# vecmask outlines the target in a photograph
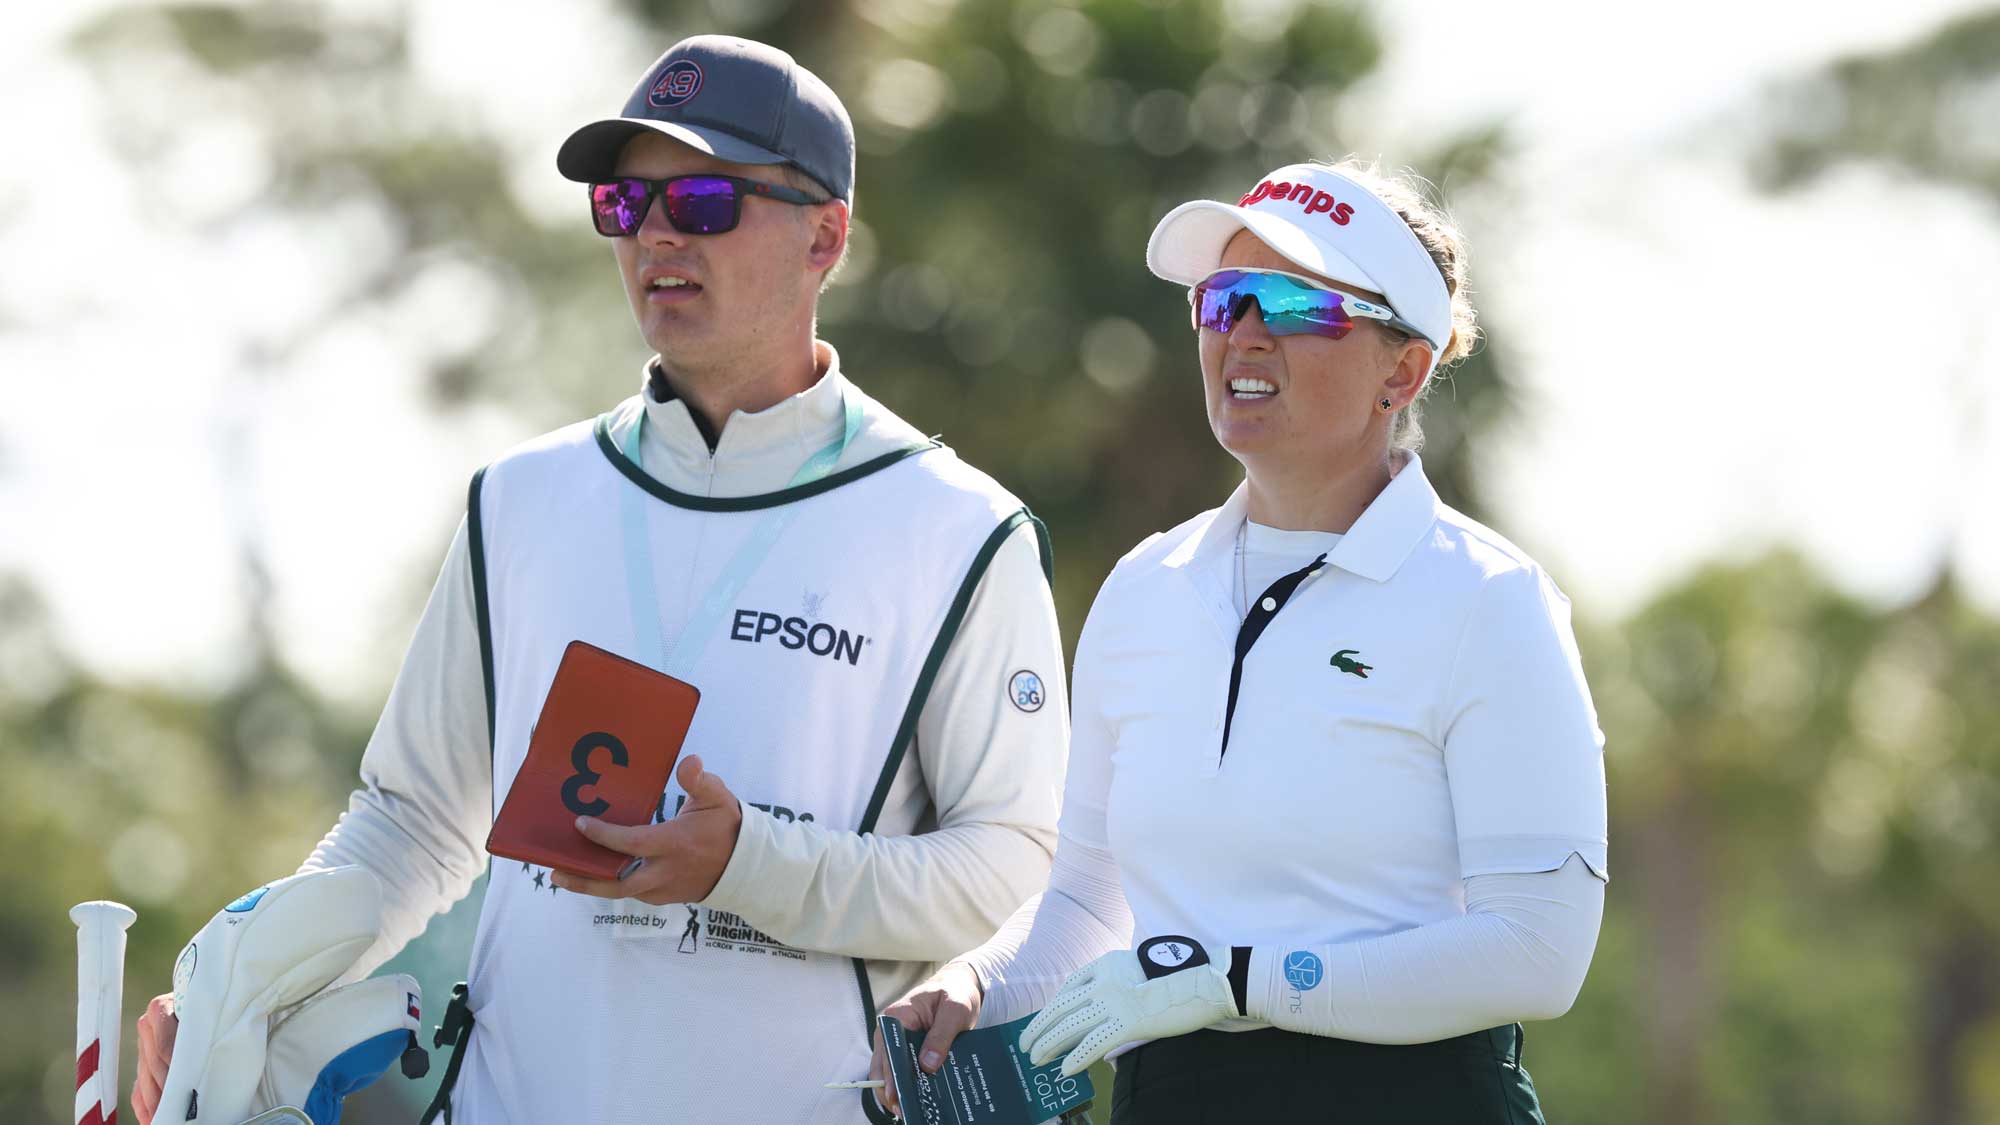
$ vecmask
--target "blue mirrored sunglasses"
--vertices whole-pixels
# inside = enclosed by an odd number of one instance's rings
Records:
[[[1231,331],[1250,301],[1255,300],[1266,328],[1275,336],[1311,334],[1338,340],[1348,335],[1357,319],[1373,319],[1406,336],[1422,336],[1389,308],[1303,276],[1278,270],[1228,267],[1212,273],[1189,290],[1193,326],[1225,333]]]

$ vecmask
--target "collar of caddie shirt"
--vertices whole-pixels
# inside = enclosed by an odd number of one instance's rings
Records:
[[[653,396],[652,360],[642,367],[641,396],[647,413],[642,452],[649,471],[663,460],[672,472],[663,482],[677,488],[713,481],[731,492],[748,495],[782,488],[805,459],[839,437],[843,424],[843,399],[849,388],[834,347],[823,341],[815,341],[816,357],[825,362],[825,372],[814,385],[763,410],[754,412],[733,411],[725,422],[712,453],[686,403],[676,397],[663,402]]]

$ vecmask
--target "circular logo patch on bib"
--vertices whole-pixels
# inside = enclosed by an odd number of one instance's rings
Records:
[[[1043,682],[1037,674],[1029,670],[1022,670],[1015,673],[1010,680],[1008,690],[1010,700],[1016,708],[1026,713],[1034,713],[1041,709],[1045,700],[1045,694]]]

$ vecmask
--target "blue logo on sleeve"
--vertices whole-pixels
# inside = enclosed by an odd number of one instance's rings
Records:
[[[268,884],[248,893],[224,907],[225,912],[236,913],[246,912],[255,907],[260,899],[267,893],[270,888]]]
[[[1318,956],[1308,951],[1292,951],[1286,958],[1284,970],[1286,979],[1294,989],[1300,992],[1308,991],[1316,987],[1323,977],[1323,963]]]

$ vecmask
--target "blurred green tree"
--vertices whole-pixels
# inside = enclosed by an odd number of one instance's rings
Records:
[[[1991,845],[2000,823],[2000,756],[1993,735],[2000,678],[2000,624],[1969,607],[1948,577],[1915,605],[1875,610],[1836,593],[1797,558],[1782,555],[1751,564],[1709,567],[1648,605],[1616,631],[1590,630],[1583,645],[1606,732],[1616,866],[1597,963],[1575,1012],[1534,1037],[1554,1050],[1529,1062],[1554,1090],[1585,1095],[1577,1121],[1970,1122],[2000,1119],[1993,972],[2000,934],[1990,888],[2000,884],[2000,860]]]
[[[1783,83],[1771,92],[1764,111],[1768,141],[1752,165],[1763,183],[1779,189],[1803,185],[1842,161],[1878,160],[1944,183],[1960,185],[2000,202],[2000,135],[1994,124],[2000,117],[2000,9],[1986,8],[1951,19],[1917,41],[1897,49],[1854,53],[1798,80]]]
[[[1341,115],[1343,93],[1376,66],[1382,47],[1368,15],[1350,0],[1291,0],[1252,7],[1215,0],[982,0],[733,5],[621,0],[606,25],[662,45],[702,29],[749,34],[788,49],[845,95],[859,139],[856,251],[822,305],[823,328],[863,386],[1017,490],[1050,523],[1058,549],[1058,603],[1072,642],[1099,579],[1130,545],[1219,501],[1236,469],[1206,433],[1183,301],[1143,268],[1143,243],[1156,217],[1188,197],[1234,197],[1270,167],[1359,144]],[[115,10],[75,37],[111,88],[163,67],[175,78],[142,105],[121,99],[105,120],[143,175],[222,122],[249,131],[272,171],[268,189],[222,217],[200,220],[211,236],[273,219],[351,232],[307,331],[243,342],[247,361],[276,375],[324,335],[421,307],[440,277],[455,283],[457,325],[418,346],[437,402],[503,401],[536,428],[600,410],[630,393],[642,349],[604,250],[583,223],[538,219],[509,186],[515,176],[553,177],[554,138],[485,134],[440,111],[408,46],[408,4],[375,5],[356,15],[328,5],[274,2],[249,5],[189,3]],[[1427,466],[1448,500],[1479,514],[1484,507],[1464,443],[1503,415],[1510,396],[1503,349],[1488,347],[1460,368],[1431,401]],[[1450,195],[1475,191],[1505,151],[1505,133],[1490,125],[1409,144],[1391,158],[1423,170]]]
[[[6,895],[0,895],[0,993],[11,1011],[28,1015],[0,1025],[0,1119],[19,1122],[71,1120],[76,943],[66,912],[78,900],[113,897],[136,907],[140,917],[128,934],[128,1017],[161,987],[180,947],[228,897],[294,868],[321,835],[356,767],[370,718],[332,707],[273,663],[260,663],[219,696],[203,696],[105,683],[81,668],[60,649],[43,606],[19,581],[0,578],[0,769],[9,799],[0,805],[0,853],[10,858]],[[130,1089],[136,1048],[128,1019],[122,1059],[123,1089]]]
[[[1992,847],[1994,788],[2000,781],[1990,707],[1993,697],[1991,666],[1955,660],[1969,622],[1948,574],[1918,609],[1897,642],[1909,665],[1923,669],[1915,687],[1890,673],[1890,704],[1919,709],[1896,718],[1925,725],[1877,732],[1896,746],[1894,753],[1842,757],[1835,776],[1842,799],[1880,819],[1866,861],[1888,903],[1923,919],[1923,976],[1910,1013],[1914,1080],[1911,1120],[1942,1124],[1995,1118],[1993,1085],[2000,1078],[2000,934],[1990,888],[2000,884],[2000,869],[1977,857]],[[1988,8],[1956,17],[1907,45],[1884,51],[1858,52],[1771,91],[1764,112],[1767,141],[1751,163],[1760,182],[1774,192],[1801,188],[1842,163],[1875,162],[2000,201],[2000,9]],[[1978,386],[1991,376],[1967,370],[1957,386],[1966,407],[1959,420],[1962,440],[1981,441]],[[1953,747],[1949,736],[1963,727],[1988,733]],[[1982,1088],[1966,1068],[1974,1057],[1986,1061]],[[1967,880],[1984,880],[1985,891],[1968,893]],[[1970,1108],[1981,1097],[1989,1107],[1982,1114]]]

